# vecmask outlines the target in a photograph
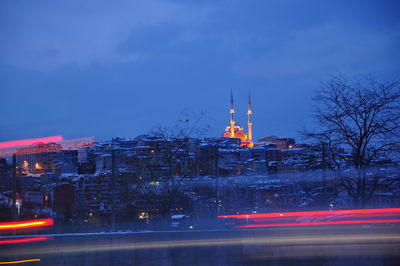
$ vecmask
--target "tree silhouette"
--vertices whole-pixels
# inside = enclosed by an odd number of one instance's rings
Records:
[[[343,157],[339,154],[340,148],[344,148],[350,156],[351,163],[358,172],[352,175],[341,175],[341,184],[358,205],[362,208],[380,185],[380,178],[367,178],[365,168],[391,156],[391,152],[399,149],[400,107],[399,101],[400,95],[398,82],[380,82],[368,75],[364,75],[351,79],[344,76],[332,76],[330,80],[323,84],[323,88],[316,92],[314,99],[315,103],[313,115],[320,127],[317,132],[306,132],[306,135],[324,144],[325,160],[331,168],[339,169],[341,165],[340,160]]]

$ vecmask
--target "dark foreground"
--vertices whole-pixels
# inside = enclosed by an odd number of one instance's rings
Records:
[[[383,225],[364,225],[296,227],[238,230],[162,232],[143,232],[103,234],[51,235],[44,236],[36,242],[8,243],[0,245],[0,262],[17,262],[26,265],[353,265],[400,265],[400,226],[395,224],[385,224]],[[13,238],[17,240],[22,238]]]

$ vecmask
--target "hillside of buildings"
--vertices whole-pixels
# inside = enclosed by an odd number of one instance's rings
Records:
[[[115,138],[109,141],[93,143],[87,147],[64,149],[56,143],[38,144],[20,149],[15,159],[16,170],[12,171],[13,157],[0,158],[0,204],[2,220],[10,220],[16,215],[20,218],[54,217],[58,222],[68,225],[69,230],[109,230],[113,223],[122,228],[172,229],[171,217],[187,217],[191,221],[189,226],[208,227],[217,215],[226,214],[303,210],[327,210],[359,207],[353,196],[345,187],[347,178],[357,175],[357,170],[352,165],[352,155],[344,150],[339,150],[341,170],[330,167],[323,145],[298,144],[293,138],[266,137],[258,140],[253,147],[243,147],[238,138],[176,138],[166,139],[154,134],[137,136],[133,139]],[[400,205],[400,182],[399,157],[394,156],[391,160],[384,158],[377,160],[365,171],[371,194],[365,207],[392,207]],[[17,202],[18,212],[12,211],[13,199]],[[17,193],[16,198],[12,197],[14,189]]]

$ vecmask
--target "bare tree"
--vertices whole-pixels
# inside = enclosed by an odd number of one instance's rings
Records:
[[[178,187],[183,178],[192,175],[196,173],[196,166],[199,162],[194,151],[190,150],[196,145],[197,138],[202,136],[207,132],[208,127],[204,122],[204,114],[197,115],[193,111],[185,110],[180,113],[177,121],[171,126],[158,126],[149,134],[158,140],[159,148],[152,150],[152,154],[143,159],[135,158],[134,160],[138,169],[142,169],[144,173],[139,173],[140,177],[137,181],[138,189],[141,198],[145,199],[148,211],[165,215],[170,213],[171,209],[180,206],[188,207],[187,198]]]
[[[367,180],[364,169],[386,156],[399,147],[400,113],[400,95],[398,82],[386,82],[382,83],[368,75],[355,78],[350,80],[343,76],[334,76],[324,84],[322,89],[316,92],[314,99],[315,103],[313,114],[321,128],[318,133],[307,133],[308,136],[323,142],[326,147],[325,152],[331,163],[332,168],[340,169],[339,155],[336,148],[341,147],[349,151],[352,165],[357,169],[357,175],[353,177],[341,177],[341,184],[346,188],[350,195],[360,206],[364,205],[379,186],[379,180]]]
[[[189,146],[193,146],[194,142],[205,135],[209,129],[209,127],[205,122],[205,118],[203,113],[197,114],[190,110],[186,109],[181,112],[175,124],[171,126],[159,126],[154,129],[151,134],[161,139],[163,144],[162,151],[162,157],[169,170],[169,172],[165,176],[171,178],[177,175],[185,177],[189,175],[193,165],[199,162],[194,156],[195,154],[189,155],[194,152],[189,149]],[[183,160],[188,160],[187,163],[189,167],[179,167]]]

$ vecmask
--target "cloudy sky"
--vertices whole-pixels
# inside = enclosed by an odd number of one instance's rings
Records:
[[[235,97],[237,120],[244,126],[248,90],[252,93],[255,138],[273,135],[297,137],[301,127],[314,127],[309,115],[312,95],[331,74],[353,75],[370,73],[382,81],[400,79],[400,1],[371,0],[349,1],[286,1],[280,0],[234,1],[28,1],[2,0],[0,4],[0,141],[58,135],[70,138],[89,136],[102,140],[117,136],[130,137],[145,133],[160,124],[170,124],[178,119],[183,110],[199,115],[203,112],[203,121],[211,126],[208,136],[219,136],[229,121],[229,96],[232,88]]]

